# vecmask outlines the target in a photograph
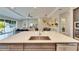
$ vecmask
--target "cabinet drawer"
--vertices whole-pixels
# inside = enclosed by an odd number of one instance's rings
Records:
[[[9,47],[9,49],[22,49],[23,48],[23,44],[10,44]]]
[[[57,44],[57,51],[77,51],[77,44]]]
[[[64,46],[60,47],[57,47],[57,51],[77,51],[77,47],[71,46]]]
[[[9,51],[23,51],[23,48],[13,48],[15,49],[11,48],[13,49],[9,49]]]
[[[0,51],[9,51],[9,49],[0,49]]]
[[[27,48],[29,49],[24,49],[24,51],[55,51],[55,48],[53,49],[48,48],[50,49],[45,48],[47,49],[41,49],[43,48],[38,49],[34,48],[36,49],[32,48],[33,49]]]
[[[24,44],[24,48],[55,48],[55,44],[45,44],[41,43],[43,44],[39,43],[41,44]]]
[[[59,44],[56,45],[60,46],[77,46],[77,44],[75,43],[63,43]]]

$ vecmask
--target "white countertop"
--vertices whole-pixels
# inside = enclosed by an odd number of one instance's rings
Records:
[[[40,31],[23,31],[25,32],[21,32],[12,36],[2,40],[0,40],[0,43],[79,43],[79,41],[76,40],[72,38],[65,35],[61,34],[57,32],[51,31],[45,31],[41,32],[40,30],[41,35],[40,36],[47,36],[51,39],[49,40],[30,40],[29,41],[30,37],[35,36],[39,36],[39,32]]]

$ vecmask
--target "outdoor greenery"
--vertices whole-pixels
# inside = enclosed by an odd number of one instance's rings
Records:
[[[5,23],[9,23],[11,28],[16,24],[16,21],[8,20],[0,19],[0,32],[4,30],[5,28]]]
[[[2,31],[5,27],[5,25],[3,21],[0,21],[0,31]]]

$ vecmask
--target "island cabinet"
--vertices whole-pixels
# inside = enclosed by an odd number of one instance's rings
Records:
[[[77,44],[71,43],[64,43],[62,44],[57,44],[57,48],[56,46],[57,50],[58,51],[77,51]]]
[[[77,51],[77,48],[79,52],[79,43],[78,45],[73,43],[2,43],[4,44],[0,44],[0,51]]]
[[[0,51],[55,51],[56,50],[55,46],[56,48],[55,44],[49,43],[12,43],[6,44],[8,43],[4,44],[0,44]]]

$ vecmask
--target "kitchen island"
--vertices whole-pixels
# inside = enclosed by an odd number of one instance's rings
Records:
[[[21,32],[17,34],[2,40],[0,40],[0,50],[3,51],[75,51],[79,50],[79,49],[78,45],[79,41],[76,40],[72,38],[65,35],[61,34],[57,32],[51,31],[23,31],[25,32]]]

